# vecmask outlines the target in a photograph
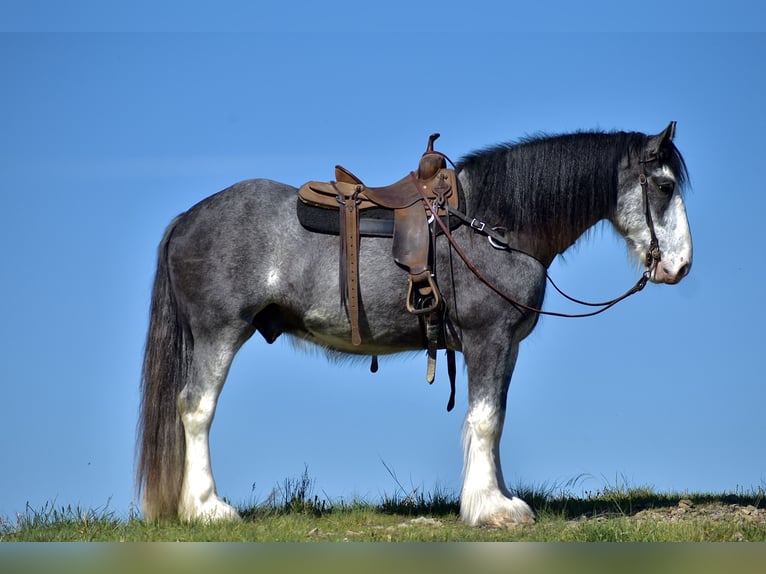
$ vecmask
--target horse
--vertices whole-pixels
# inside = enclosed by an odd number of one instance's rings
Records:
[[[383,237],[362,237],[358,264],[361,344],[352,344],[349,316],[338,298],[338,236],[309,232],[296,218],[296,187],[266,179],[242,181],[199,202],[170,222],[159,245],[141,381],[141,402],[138,426],[136,480],[146,520],[180,519],[187,521],[239,520],[238,512],[218,495],[210,462],[209,433],[218,399],[234,356],[256,331],[270,344],[283,334],[318,345],[329,354],[374,356],[426,349],[421,321],[405,310],[406,283],[403,272],[391,258],[392,239]],[[535,329],[544,299],[548,266],[599,221],[607,221],[625,239],[629,252],[648,265],[641,282],[676,284],[689,273],[692,263],[692,245],[683,192],[688,182],[687,165],[674,143],[675,121],[660,133],[585,131],[554,135],[534,135],[467,154],[454,165],[469,223],[433,237],[434,268],[445,305],[444,349],[462,353],[467,372],[468,404],[462,431],[463,481],[460,496],[460,517],[466,524],[504,526],[535,521],[534,511],[505,486],[499,453],[509,386],[521,341]],[[505,242],[486,241],[490,229]]]

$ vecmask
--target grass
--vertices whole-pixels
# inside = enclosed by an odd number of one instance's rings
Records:
[[[145,521],[132,511],[126,519],[107,508],[92,510],[69,506],[59,507],[50,504],[38,510],[29,509],[14,522],[0,518],[0,541],[241,541],[264,542],[291,541],[365,542],[526,541],[620,542],[633,541],[665,542],[670,541],[766,541],[766,498],[763,488],[731,494],[658,494],[650,488],[617,486],[579,496],[573,496],[567,487],[516,488],[516,492],[532,506],[538,516],[535,525],[501,529],[467,527],[459,521],[459,498],[438,488],[429,494],[417,489],[406,491],[392,473],[398,488],[397,493],[378,502],[333,502],[314,495],[314,483],[305,471],[299,478],[284,480],[263,503],[240,509],[244,521],[233,524],[212,524]]]

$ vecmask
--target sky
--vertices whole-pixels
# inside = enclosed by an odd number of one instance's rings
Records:
[[[301,4],[224,2],[177,11],[168,4],[133,2],[130,9],[101,2],[26,2],[0,5],[0,306],[0,518],[51,505],[111,510],[124,517],[137,508],[133,478],[140,370],[158,242],[171,219],[200,200],[240,180],[261,176],[297,186],[308,180],[330,180],[335,163],[346,165],[373,186],[387,184],[413,168],[431,132],[441,132],[438,149],[455,159],[479,148],[533,134],[593,129],[659,132],[672,120],[678,121],[676,143],[686,159],[692,182],[686,201],[694,242],[694,264],[690,276],[676,286],[653,286],[597,318],[573,320],[544,317],[522,347],[511,387],[500,456],[510,487],[567,488],[579,495],[619,486],[650,486],[661,492],[740,492],[766,488],[763,351],[763,214],[766,210],[763,176],[766,89],[764,8],[753,1],[702,8],[699,3],[644,2],[640,10],[628,3],[485,3],[381,3],[365,11],[336,2]],[[239,506],[264,501],[283,480],[309,473],[317,495],[337,502],[460,488],[462,464],[460,433],[467,405],[465,370],[459,369],[456,408],[447,414],[448,383],[443,359],[433,386],[426,385],[424,355],[384,358],[376,375],[362,362],[336,364],[281,340],[270,347],[257,335],[240,350],[224,388],[211,434],[213,469],[220,494]],[[640,274],[617,234],[605,226],[552,263],[550,272],[560,286],[579,297],[603,301],[627,290]],[[544,307],[550,310],[572,310],[550,291]]]

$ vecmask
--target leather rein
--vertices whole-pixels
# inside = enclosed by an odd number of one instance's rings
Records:
[[[451,206],[445,205],[449,214],[456,216],[475,231],[486,236],[491,246],[496,249],[520,253],[535,260],[546,269],[546,278],[558,293],[567,299],[579,305],[600,308],[594,311],[582,313],[566,313],[543,310],[520,302],[501,290],[480,272],[453,237],[447,225],[437,216],[433,217],[452,246],[469,269],[478,279],[503,299],[518,309],[536,314],[567,318],[583,318],[597,315],[609,309],[618,303],[643,290],[661,260],[661,252],[655,230],[648,195],[648,180],[644,170],[644,165],[660,159],[656,154],[638,161],[641,166],[639,181],[641,187],[645,219],[650,232],[650,243],[645,260],[646,269],[636,283],[622,295],[608,301],[595,303],[579,300],[564,293],[555,283],[547,272],[547,267],[533,255],[510,246],[508,240],[502,235],[482,221],[472,218]],[[432,214],[438,213],[438,205],[432,203],[421,189],[416,185],[426,206]],[[436,151],[427,152],[443,156],[454,167],[456,166],[446,155]],[[415,173],[411,172],[412,179],[417,183]]]

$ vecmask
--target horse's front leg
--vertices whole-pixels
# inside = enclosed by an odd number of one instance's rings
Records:
[[[518,343],[509,344],[510,348],[502,349],[485,342],[464,350],[469,382],[469,406],[463,429],[464,469],[460,508],[461,520],[470,525],[506,526],[534,522],[534,513],[524,501],[511,495],[505,484],[500,461],[499,446],[505,418],[507,394],[518,351]]]

